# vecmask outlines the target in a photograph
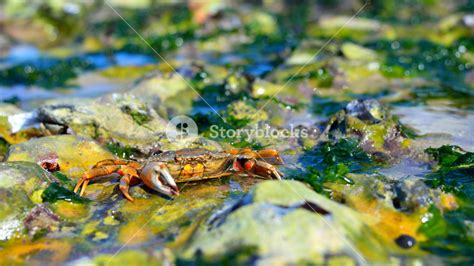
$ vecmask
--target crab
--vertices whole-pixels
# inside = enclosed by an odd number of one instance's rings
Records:
[[[96,164],[89,170],[85,172],[74,188],[76,194],[80,188],[80,197],[84,194],[86,188],[90,181],[96,178],[109,175],[116,173],[121,176],[120,181],[119,188],[126,199],[133,202],[134,200],[129,193],[129,189],[130,185],[141,181],[148,187],[154,190],[171,197],[179,195],[179,190],[176,183],[209,179],[218,178],[235,174],[245,174],[252,177],[256,176],[271,179],[275,179],[282,180],[283,174],[273,165],[281,165],[283,162],[277,151],[273,149],[267,149],[255,151],[248,148],[223,151],[212,151],[200,148],[193,149],[185,149],[174,151],[166,151],[148,158],[142,161],[111,159],[101,161]]]

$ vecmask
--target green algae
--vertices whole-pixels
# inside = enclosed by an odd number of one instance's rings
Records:
[[[81,203],[86,203],[90,201],[88,200],[77,195],[77,194],[66,188],[57,183],[52,183],[43,191],[41,197],[44,203],[45,202],[55,202],[59,200],[70,201],[70,202]]]

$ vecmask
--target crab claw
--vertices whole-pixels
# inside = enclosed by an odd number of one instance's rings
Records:
[[[141,173],[141,178],[144,183],[149,187],[159,192],[169,196],[175,196],[179,195],[179,191],[177,186],[173,178],[169,172],[168,169],[164,163],[154,162],[155,163],[150,163],[144,167]]]

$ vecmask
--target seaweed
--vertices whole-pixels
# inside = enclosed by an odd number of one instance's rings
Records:
[[[67,87],[69,81],[77,76],[80,72],[97,68],[94,64],[88,60],[81,57],[70,57],[72,58],[62,60],[51,58],[45,58],[38,60],[24,63],[0,70],[0,84],[5,86],[22,85],[33,85],[40,86],[47,89],[51,89],[59,87]]]
[[[373,164],[371,157],[362,150],[355,139],[349,139],[343,138],[336,142],[326,142],[319,145],[311,152],[306,156],[312,159],[310,159],[312,166],[308,168],[308,172],[303,174],[290,177],[291,178],[305,182],[312,186],[315,191],[319,192],[323,192],[326,190],[323,184],[327,182],[331,183],[354,184],[354,181],[347,176],[348,173],[355,173],[370,169]]]
[[[474,202],[474,181],[473,177],[474,169],[474,153],[465,151],[459,147],[454,145],[445,145],[438,148],[429,148],[425,151],[432,156],[437,164],[435,172],[426,175],[425,182],[432,187],[441,189],[455,194],[458,198],[459,208],[444,213],[432,206],[430,207],[428,215],[429,220],[422,225],[419,230],[430,238],[421,245],[425,249],[446,258],[447,262],[456,261],[461,264],[472,264],[474,260],[472,257],[472,246],[474,246],[474,238],[472,234],[472,225],[470,225],[474,219],[474,209],[472,205]]]
[[[58,183],[54,182],[49,185],[43,192],[41,196],[44,203],[45,202],[55,202],[59,200],[70,201],[70,202],[81,203],[86,203],[90,201],[88,199],[81,197],[72,191],[64,187]]]
[[[429,148],[424,151],[432,156],[437,164],[436,171],[427,175],[425,182],[432,187],[439,188],[449,192],[454,192],[459,196],[463,198],[471,198],[474,202],[474,179],[471,177],[474,172],[474,153],[465,151],[459,147],[454,145],[445,145],[439,148]]]

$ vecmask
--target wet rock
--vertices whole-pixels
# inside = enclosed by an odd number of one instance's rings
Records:
[[[251,34],[256,35],[260,34],[265,35],[275,34],[278,30],[278,26],[275,17],[268,13],[256,10],[252,10],[252,11],[245,14],[242,19],[248,28]]]
[[[295,105],[295,106],[302,103],[307,103],[309,100],[308,94],[312,95],[313,91],[312,90],[308,93],[303,85],[299,86],[295,83],[290,82],[284,86],[283,85],[285,82],[283,80],[282,84],[273,83],[262,79],[258,79],[253,82],[252,86],[251,91],[253,97],[258,98],[262,98],[266,99],[269,97],[274,97],[282,101],[282,103],[288,103],[288,106]],[[265,100],[264,103],[265,103],[269,100]]]
[[[247,262],[292,264],[301,262],[326,263],[337,257],[342,257],[353,263],[364,263],[368,260],[377,260],[383,257],[384,251],[377,240],[355,212],[316,193],[298,181],[266,181],[258,184],[240,201],[234,205],[217,213],[198,229],[180,254],[185,259],[199,258],[205,261],[217,261],[238,251],[247,250]]]
[[[361,46],[357,45],[353,43],[344,43],[341,47],[342,52],[344,56],[350,60],[369,61],[375,60],[377,59],[377,55],[374,51]]]
[[[237,127],[241,127],[244,125],[250,124],[252,125],[260,121],[264,121],[268,119],[268,116],[266,112],[262,110],[260,111],[248,103],[244,101],[236,101],[228,106],[226,115],[226,121],[231,124]]]
[[[7,116],[16,114],[21,113],[24,111],[22,110],[15,105],[6,103],[0,103],[0,116]]]
[[[164,149],[172,149],[173,145],[167,139],[165,133],[167,121],[161,118],[149,105],[130,94],[111,94],[92,101],[83,100],[70,103],[66,103],[58,102],[44,105],[35,111],[38,122],[42,124],[54,134],[73,134],[81,136],[93,138],[102,142],[113,142],[118,144],[123,147],[133,147],[144,151],[152,146],[157,145]]]
[[[50,136],[31,140],[10,147],[6,157],[6,161],[25,161],[37,163],[42,163],[49,162],[57,164],[62,172],[69,176],[76,177],[81,176],[83,172],[91,168],[96,163],[101,160],[114,158],[112,154],[103,148],[90,138],[86,137],[67,135],[59,135],[57,136]]]
[[[383,35],[385,29],[390,30],[390,26],[377,20],[366,18],[358,18],[360,17],[351,18],[347,16],[337,15],[339,16],[322,15],[318,23],[310,24],[307,31],[309,35],[316,36],[333,36],[337,32],[339,38],[347,36],[347,37],[351,36],[351,40],[363,41],[366,40],[370,40]],[[350,20],[350,24],[346,22]],[[342,27],[345,30],[341,30]]]
[[[407,179],[397,183],[393,186],[394,198],[392,199],[394,207],[403,211],[408,211],[412,212],[422,207],[427,207],[432,204],[440,205],[440,200],[441,192],[439,191],[428,188],[425,183],[420,180]]]
[[[395,117],[390,114],[380,103],[372,99],[366,100],[356,100],[349,102],[345,109],[340,111],[330,118],[324,133],[331,139],[338,139],[342,137],[352,137],[358,139],[360,147],[366,152],[382,160],[393,160],[409,153],[411,140],[405,132],[404,128]]]
[[[156,256],[155,258],[153,254],[147,254],[146,252],[137,250],[128,250],[115,254],[102,254],[95,257],[92,264],[97,265],[113,264],[114,265],[162,265]],[[81,261],[77,264],[81,264],[86,263]]]
[[[199,96],[189,86],[186,81],[178,75],[174,74],[163,75],[163,74],[157,72],[153,72],[140,79],[137,83],[128,93],[146,103],[165,117],[169,115],[188,113],[191,109],[193,100]]]
[[[20,143],[29,139],[33,137],[42,136],[47,133],[45,130],[35,123],[34,115],[31,113],[25,112],[13,105],[9,104],[0,104],[0,138],[4,139],[7,143],[14,144]]]
[[[356,117],[363,121],[368,121],[372,123],[380,122],[384,119],[385,111],[382,106],[379,102],[373,99],[369,99],[365,100],[355,100],[348,103],[346,107],[346,111],[348,115]]]
[[[59,230],[60,218],[56,215],[47,207],[43,204],[38,204],[30,211],[24,220],[24,224],[27,230],[30,237],[35,237],[39,235]]]
[[[65,240],[45,239],[46,240],[34,241],[23,241],[16,245],[9,245],[0,251],[0,256],[2,259],[2,263],[9,265],[34,264],[34,265],[47,264],[56,265],[63,264],[69,255],[73,247],[70,241]]]
[[[54,177],[44,170],[37,164],[28,162],[4,162],[0,164],[0,240],[7,240],[15,236],[19,236],[22,234],[23,220],[27,215],[28,211],[33,208],[35,203],[41,203],[41,195],[44,190],[50,183],[58,181]]]

